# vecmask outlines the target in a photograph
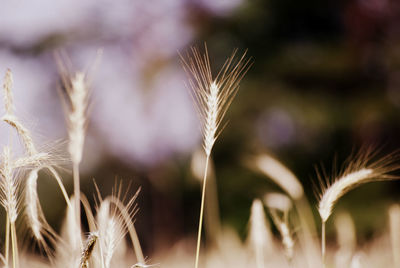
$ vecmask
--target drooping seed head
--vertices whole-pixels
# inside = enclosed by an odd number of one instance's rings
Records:
[[[268,193],[264,196],[263,200],[265,205],[271,209],[274,209],[283,212],[288,212],[292,207],[292,202],[290,198],[286,195],[281,193]]]
[[[7,123],[15,129],[20,137],[24,145],[26,151],[29,156],[32,156],[38,153],[34,145],[33,140],[29,131],[18,119],[15,115],[7,114],[3,116],[1,120]]]
[[[252,159],[251,164],[256,166],[256,168],[271,179],[285,191],[287,192],[290,197],[296,200],[301,199],[304,193],[303,188],[298,179],[289,169],[277,160],[271,156],[266,154],[262,154]]]
[[[328,188],[326,190],[323,194],[321,199],[319,203],[318,210],[322,220],[325,222],[328,219],[332,212],[333,207],[337,200],[342,196],[349,190],[356,185],[373,178],[374,174],[373,169],[361,169],[348,174],[343,176],[339,178]]]
[[[37,241],[41,241],[43,238],[41,233],[42,225],[40,219],[38,205],[37,185],[38,171],[37,169],[33,169],[29,174],[26,184],[25,197],[25,209],[28,221],[28,225],[32,231],[33,234]]]
[[[349,158],[347,166],[343,169],[344,171],[333,179],[327,178],[322,178],[321,174],[317,171],[318,178],[320,183],[320,188],[318,210],[323,223],[327,221],[331,214],[335,204],[344,194],[361,184],[372,181],[396,179],[399,177],[389,173],[400,168],[397,162],[399,157],[398,153],[393,153],[374,161],[373,160],[377,152],[372,149],[374,148],[369,148],[366,150],[361,150],[355,157]]]

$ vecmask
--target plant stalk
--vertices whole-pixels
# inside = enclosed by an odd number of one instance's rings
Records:
[[[326,242],[325,225],[325,221],[322,222],[321,235],[321,245],[322,261],[322,267],[325,268],[326,266],[325,262],[326,248]]]
[[[77,227],[79,235],[79,242],[82,248],[81,232],[81,228],[80,211],[80,184],[79,167],[79,163],[73,163],[73,174],[74,190],[74,194],[75,202],[74,206],[75,210],[75,215]]]
[[[208,167],[210,155],[208,153],[206,160],[203,182],[202,191],[201,206],[200,211],[199,224],[197,242],[196,253],[195,268],[198,268],[199,257],[201,240],[202,225],[204,212],[205,197],[206,183],[207,175],[208,171]]]
[[[19,267],[18,258],[19,260],[18,253],[17,237],[16,234],[15,223],[11,223],[10,225],[11,229],[11,241],[12,245],[13,263],[13,268],[17,268]]]
[[[6,226],[5,243],[5,257],[7,267],[9,263],[9,246],[10,238],[9,240],[10,232],[10,223],[8,214],[7,212],[6,221]]]

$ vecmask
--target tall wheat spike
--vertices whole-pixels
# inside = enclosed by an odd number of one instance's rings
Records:
[[[221,125],[225,115],[230,105],[238,90],[239,83],[247,71],[250,66],[250,59],[245,59],[246,51],[235,63],[235,58],[237,50],[233,52],[232,56],[228,58],[215,78],[213,78],[207,48],[206,46],[204,55],[196,47],[192,47],[191,53],[187,53],[187,59],[182,58],[183,66],[189,77],[189,86],[202,124],[203,146],[207,157],[204,174],[201,203],[197,243],[196,253],[195,268],[199,267],[198,265],[203,217],[206,183],[209,160],[213,146],[223,128]]]
[[[44,168],[49,170],[56,180],[63,194],[68,206],[71,206],[66,191],[58,174],[52,166],[55,162],[55,157],[51,154],[47,152],[41,152],[37,150],[32,138],[29,130],[22,124],[14,113],[14,109],[12,89],[12,72],[8,70],[5,77],[4,84],[4,101],[6,114],[1,119],[15,129],[24,146],[25,154],[15,159],[12,158],[11,147],[11,130],[10,137],[9,146],[4,147],[0,171],[3,178],[0,184],[2,203],[7,211],[6,232],[5,262],[8,264],[9,249],[9,239],[11,235],[11,241],[13,257],[13,267],[18,267],[18,252],[16,231],[15,224],[18,214],[20,198],[19,187],[21,183],[21,179],[24,174],[20,171],[31,170],[28,177],[27,175],[26,185],[23,189],[25,193],[25,207],[26,217],[29,226],[38,242],[42,245],[44,250],[48,252],[48,248],[45,240],[42,234],[46,235],[47,240],[54,242],[55,233],[47,223],[41,209],[36,190],[37,171]]]
[[[396,179],[399,177],[388,173],[399,169],[399,166],[396,162],[399,157],[398,153],[393,153],[374,161],[373,159],[377,153],[372,147],[365,150],[362,150],[354,157],[349,158],[348,163],[341,173],[332,180],[325,175],[325,179],[317,169],[317,175],[320,182],[320,189],[318,211],[322,220],[321,243],[322,259],[325,266],[325,254],[326,250],[325,245],[325,224],[332,213],[335,203],[347,192],[361,184],[373,181]]]
[[[82,160],[82,156],[86,130],[87,120],[87,114],[90,91],[89,88],[86,75],[82,72],[77,72],[73,75],[69,75],[69,72],[62,60],[60,55],[56,55],[60,71],[63,84],[66,94],[61,94],[66,98],[62,98],[65,110],[67,121],[69,141],[68,150],[72,161],[73,169],[74,192],[75,200],[75,210],[76,216],[77,226],[80,230],[80,181],[79,166]]]
[[[18,252],[16,232],[15,225],[18,215],[19,202],[18,193],[18,189],[20,184],[17,176],[14,172],[12,168],[11,159],[11,149],[6,145],[3,149],[2,159],[2,163],[1,172],[2,178],[0,182],[0,188],[1,204],[4,208],[6,212],[7,216],[6,225],[6,246],[5,253],[7,263],[8,261],[8,248],[9,238],[11,235],[11,242],[13,257],[13,268],[18,267]]]

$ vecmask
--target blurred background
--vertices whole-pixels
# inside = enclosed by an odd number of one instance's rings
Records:
[[[146,255],[188,236],[194,237],[197,229],[200,200],[200,184],[191,171],[192,154],[202,146],[198,120],[185,84],[186,78],[179,59],[179,53],[184,54],[193,45],[201,47],[207,42],[213,71],[217,70],[236,47],[241,54],[247,49],[254,63],[242,82],[238,94],[227,115],[229,123],[215,145],[213,155],[219,204],[221,224],[234,227],[242,237],[246,236],[251,203],[253,199],[279,188],[246,165],[246,160],[253,155],[266,152],[278,158],[300,178],[314,210],[316,206],[313,184],[316,180],[315,166],[323,165],[330,175],[355,150],[366,144],[377,144],[383,154],[400,148],[400,5],[396,0],[363,0],[329,1],[305,0],[300,3],[287,0],[177,0],[149,1],[63,0],[59,1],[42,0],[38,1],[9,1],[2,3],[0,14],[0,69],[3,75],[8,67],[13,71],[16,112],[32,130],[37,143],[43,146],[54,144],[65,149],[58,141],[67,139],[63,109],[57,90],[60,83],[54,52],[61,49],[68,55],[75,71],[86,70],[95,62],[97,49],[103,49],[103,55],[93,75],[90,116],[81,171],[83,192],[94,201],[94,180],[104,196],[110,194],[116,183],[122,183],[131,195],[141,186],[141,193],[137,201],[140,209],[136,216],[136,224]],[[399,201],[400,183],[392,181],[364,185],[346,195],[337,205],[337,210],[349,210],[354,216],[360,240],[366,240],[385,230],[388,204]],[[64,202],[53,181],[42,173],[43,179],[39,183],[40,198],[50,223],[58,230],[65,212]],[[64,181],[72,193],[70,165],[62,164]],[[0,136],[1,145],[6,144],[7,130],[3,124]],[[332,168],[332,162],[336,154],[338,164]]]

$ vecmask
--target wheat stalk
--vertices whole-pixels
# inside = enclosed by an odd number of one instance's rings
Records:
[[[47,222],[42,210],[37,192],[37,188],[38,172],[42,169],[48,169],[55,180],[56,180],[65,200],[68,207],[72,206],[66,191],[60,177],[54,168],[50,166],[41,166],[35,168],[31,170],[28,176],[25,188],[25,210],[28,221],[28,226],[31,230],[34,237],[40,244],[47,253],[49,248],[48,247],[45,238],[43,235],[44,233],[48,239],[54,242],[52,237],[57,237],[56,233],[53,230]],[[49,236],[46,234],[51,234]]]
[[[394,267],[399,268],[400,266],[400,227],[399,229],[400,221],[400,205],[396,204],[393,205],[389,207],[389,218],[390,236],[392,248],[393,259]]]
[[[21,176],[20,170],[29,168],[33,169],[27,178],[25,190],[25,205],[28,224],[32,231],[34,236],[46,252],[49,251],[42,233],[50,234],[55,236],[55,233],[47,223],[41,210],[36,190],[37,171],[44,167],[49,169],[56,179],[68,205],[70,203],[64,187],[56,171],[51,167],[52,161],[52,156],[46,152],[38,152],[35,146],[29,130],[19,121],[18,117],[14,115],[14,109],[12,91],[12,72],[8,70],[5,77],[4,86],[4,100],[6,113],[1,119],[15,129],[18,135],[22,139],[26,154],[16,159],[11,159],[11,149],[8,145],[4,148],[2,166],[0,170],[3,178],[0,184],[2,199],[1,201],[7,212],[6,235],[6,245],[5,249],[6,253],[6,262],[8,263],[8,254],[9,237],[11,236],[12,249],[13,253],[13,267],[18,266],[18,253],[15,223],[18,216],[19,202],[19,195],[18,191],[20,183],[19,177]],[[10,144],[11,142],[11,132],[10,134]],[[52,239],[49,235],[47,238]]]
[[[135,203],[135,201],[140,192],[140,188],[136,191],[135,195],[129,199],[125,205],[120,199],[122,195],[122,184],[120,184],[119,187],[116,187],[118,190],[110,196],[104,199],[102,198],[99,190],[96,185],[98,200],[102,203],[106,201],[113,206],[113,215],[117,217],[129,234],[134,250],[137,260],[139,264],[145,264],[145,259],[143,254],[138,236],[132,220],[138,209]]]
[[[11,152],[10,147],[6,146],[3,148],[2,161],[1,174],[3,178],[0,183],[1,193],[2,197],[1,202],[3,206],[7,212],[9,216],[10,223],[15,223],[18,215],[18,203],[19,205],[18,196],[18,191],[19,183],[16,177],[13,172],[11,161]]]
[[[243,54],[236,63],[234,62],[237,51],[233,52],[232,56],[228,58],[216,77],[213,80],[207,48],[205,46],[205,54],[202,54],[195,46],[191,50],[191,55],[187,53],[187,61],[182,57],[183,66],[189,77],[189,87],[191,91],[202,126],[203,140],[203,146],[207,156],[210,155],[213,146],[222,129],[221,124],[230,105],[237,92],[241,80],[250,66],[250,59],[245,59],[246,53]]]
[[[319,198],[318,210],[323,222],[326,222],[331,214],[335,203],[347,192],[361,184],[372,181],[395,179],[398,177],[387,173],[397,170],[399,166],[395,162],[398,156],[394,154],[391,154],[376,161],[371,160],[376,154],[370,149],[364,153],[360,152],[358,156],[355,157],[356,160],[350,162],[342,173],[331,181],[327,178],[324,180],[319,172],[317,171],[318,178],[321,184],[321,188]]]
[[[97,225],[99,237],[99,241],[102,263],[102,267],[109,268],[111,264],[111,260],[114,253],[119,243],[124,237],[127,231],[125,227],[124,222],[122,217],[118,216],[116,209],[108,199],[102,201],[98,210],[97,219]]]
[[[388,155],[375,161],[372,161],[376,154],[372,147],[365,150],[361,150],[354,158],[349,158],[347,167],[345,167],[341,174],[332,180],[327,177],[323,178],[318,170],[317,171],[318,178],[320,182],[320,189],[318,211],[322,221],[321,242],[321,246],[323,265],[325,265],[325,256],[326,252],[325,239],[325,224],[332,213],[335,203],[347,192],[361,184],[373,181],[393,179],[397,179],[397,176],[391,175],[389,173],[399,168],[398,164],[395,163],[398,158],[396,153]]]
[[[90,93],[84,72],[76,72],[74,76],[68,76],[64,65],[59,58],[58,62],[63,82],[63,85],[66,92],[66,98],[62,98],[65,110],[67,121],[69,141],[68,150],[72,161],[73,167],[74,194],[75,196],[75,209],[77,225],[80,230],[81,221],[80,216],[80,181],[79,166],[82,160],[82,156],[84,144],[86,128],[88,103]]]
[[[187,53],[187,61],[182,57],[183,66],[189,77],[189,86],[202,125],[203,145],[205,153],[207,157],[204,172],[198,233],[196,252],[195,268],[198,267],[204,207],[205,194],[207,175],[210,155],[215,142],[222,130],[221,124],[230,105],[238,90],[239,83],[247,71],[250,66],[250,59],[245,59],[246,53],[243,54],[235,64],[234,61],[236,54],[236,49],[233,53],[232,56],[228,58],[216,77],[213,79],[207,48],[206,46],[204,55],[196,48],[192,46],[191,53]]]
[[[17,219],[18,215],[18,211],[19,201],[18,196],[19,180],[17,180],[17,177],[13,172],[11,161],[11,151],[9,147],[5,146],[3,150],[2,159],[2,164],[1,171],[2,179],[0,183],[1,196],[1,200],[0,202],[6,211],[7,215],[6,226],[6,260],[8,263],[8,249],[9,237],[11,234],[11,241],[13,257],[13,268],[18,267],[18,254],[17,241],[15,227],[15,223]]]

